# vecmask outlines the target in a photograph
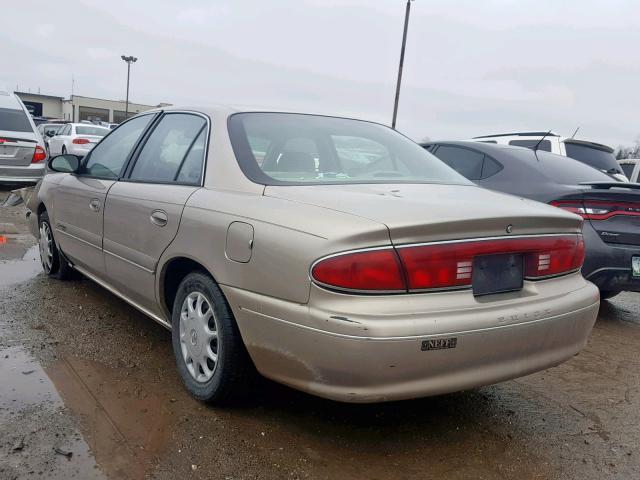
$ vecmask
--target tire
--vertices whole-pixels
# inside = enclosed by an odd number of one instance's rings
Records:
[[[174,302],[172,316],[172,343],[178,371],[184,385],[192,396],[203,402],[221,405],[234,403],[246,396],[254,379],[255,371],[245,347],[232,312],[222,292],[214,280],[204,272],[193,272],[186,276],[180,284]]]
[[[614,291],[600,290],[600,299],[603,300],[607,300],[614,297],[622,292],[620,291]]]
[[[63,144],[61,151],[61,155],[63,155],[67,154],[67,151],[65,146]]]
[[[73,276],[73,269],[58,249],[54,239],[53,232],[47,212],[45,211],[39,216],[39,236],[38,241],[42,266],[44,271],[48,276],[62,280],[68,279]]]

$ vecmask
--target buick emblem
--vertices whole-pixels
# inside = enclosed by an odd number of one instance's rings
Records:
[[[510,224],[506,226],[506,233],[512,233],[513,227],[513,226],[514,225]]]

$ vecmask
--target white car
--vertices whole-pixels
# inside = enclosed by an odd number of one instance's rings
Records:
[[[569,137],[563,137],[553,132],[533,131],[535,132],[518,132],[480,136],[470,139],[474,141],[488,143],[493,143],[525,147],[550,152],[572,158],[591,166],[611,176],[620,181],[629,181],[618,164],[614,155],[614,149],[605,145],[589,141],[579,140]]]
[[[61,154],[71,154],[82,157],[89,153],[96,144],[106,135],[111,131],[109,128],[83,123],[71,123],[66,125],[54,136],[49,139],[49,152],[52,157]]]
[[[628,158],[624,159],[618,160],[618,162],[630,182],[637,183],[639,179],[640,175],[640,159],[634,158]]]

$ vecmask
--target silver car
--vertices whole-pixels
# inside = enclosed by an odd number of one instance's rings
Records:
[[[0,183],[36,183],[41,179],[45,171],[46,161],[48,157],[43,139],[37,130],[33,120],[22,102],[15,94],[6,92],[0,91]]]
[[[439,394],[502,381],[554,366],[572,357],[585,345],[600,305],[597,289],[579,274],[584,255],[581,218],[561,209],[477,187],[403,135],[382,125],[358,120],[302,114],[235,110],[230,108],[200,109],[169,108],[142,113],[117,127],[81,161],[73,155],[56,156],[30,205],[32,230],[39,238],[43,267],[51,277],[66,278],[76,269],[171,330],[177,368],[187,389],[199,400],[226,403],[245,393],[255,370],[268,378],[323,397],[348,402],[377,402]]]

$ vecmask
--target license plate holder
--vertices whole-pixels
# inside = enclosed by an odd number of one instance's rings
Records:
[[[521,290],[523,286],[524,258],[523,254],[511,253],[509,254],[499,254],[478,256],[474,258],[472,272],[472,281],[473,295],[480,296]]]
[[[640,278],[640,256],[633,256],[632,259],[632,277],[635,279]]]

